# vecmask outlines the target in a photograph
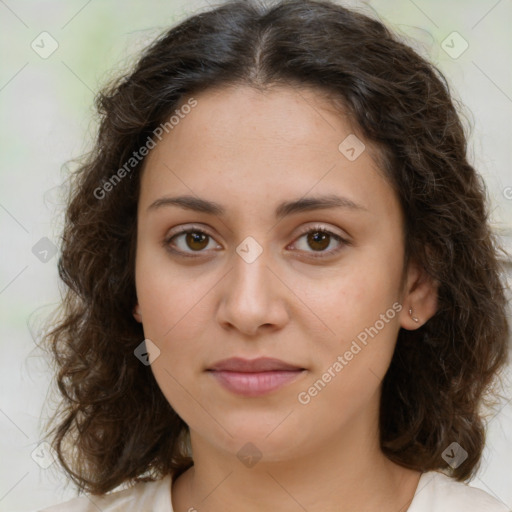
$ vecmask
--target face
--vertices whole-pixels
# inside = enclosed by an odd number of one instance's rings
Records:
[[[416,328],[408,309],[423,321],[432,313],[426,305],[426,289],[417,283],[419,274],[411,267],[402,283],[404,251],[402,215],[398,199],[370,154],[370,145],[359,137],[339,145],[356,131],[346,117],[335,111],[317,91],[282,88],[263,93],[247,87],[208,90],[194,97],[198,104],[169,131],[147,157],[141,180],[136,261],[137,318],[142,321],[155,379],[168,401],[190,428],[192,438],[234,455],[250,441],[271,461],[317,451],[354,431],[376,434],[380,384],[390,363],[399,327]],[[229,358],[272,358],[282,361],[249,368],[216,364]]]

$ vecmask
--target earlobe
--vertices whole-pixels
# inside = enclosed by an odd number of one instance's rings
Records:
[[[437,312],[438,283],[421,268],[417,264],[412,263],[409,269],[406,287],[404,291],[403,307],[400,320],[401,327],[408,330],[413,330],[417,329],[426,323]]]
[[[141,316],[140,308],[138,304],[136,304],[133,310],[133,316],[137,322],[141,323],[142,321],[142,314]]]
[[[417,317],[415,317],[413,313],[413,309],[411,306],[409,309],[409,314],[413,321],[417,323],[421,322],[420,321]]]

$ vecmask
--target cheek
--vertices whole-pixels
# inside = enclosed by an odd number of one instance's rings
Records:
[[[136,282],[137,296],[143,319],[144,332],[147,338],[158,340],[167,345],[170,339],[186,336],[192,337],[194,328],[200,325],[197,315],[206,315],[205,306],[207,299],[204,292],[216,283],[211,277],[194,275],[190,268],[184,270],[170,263],[165,251],[151,250],[141,247],[138,252],[136,263]]]
[[[391,263],[387,265],[381,261],[373,265],[360,258],[356,264],[348,264],[336,274],[334,279],[324,280],[321,285],[313,286],[309,282],[304,287],[304,301],[324,322],[328,326],[333,338],[342,339],[351,338],[355,336],[366,327],[374,324],[399,298],[399,288],[397,284],[400,274],[399,269]]]
[[[316,374],[322,375],[330,369],[338,376],[329,387],[335,388],[339,386],[360,393],[361,389],[357,390],[361,383],[378,385],[388,368],[394,349],[399,328],[399,311],[403,308],[400,303],[397,283],[400,276],[401,268],[397,263],[397,259],[374,261],[361,257],[356,265],[347,265],[347,271],[342,272],[324,288],[315,288],[309,292],[309,305],[322,319],[329,328],[328,335],[316,341],[315,345],[318,350],[315,369]],[[343,371],[336,372],[332,367],[339,355],[343,357]]]
[[[205,338],[204,334],[205,326],[211,319],[213,314],[205,291],[216,282],[204,274],[202,279],[192,279],[184,272],[179,272],[167,262],[158,262],[151,258],[152,254],[146,255],[141,249],[136,266],[136,283],[138,300],[142,315],[144,336],[156,345],[154,350],[157,357],[152,359],[151,369],[160,388],[168,401],[178,413],[186,412],[190,405],[190,397],[186,390],[191,388],[191,374],[199,371],[206,359],[205,347],[201,345]]]
[[[353,276],[342,284],[331,301],[325,301],[325,318],[332,319],[328,326],[336,333],[315,341],[315,345],[317,350],[312,375],[300,390],[300,394],[296,398],[305,415],[316,418],[319,423],[338,425],[344,424],[367,408],[372,401],[376,402],[380,386],[388,368],[393,354],[399,327],[397,310],[402,309],[390,287],[386,285],[385,280],[379,283],[365,275]]]
[[[142,257],[137,272],[137,295],[143,318],[144,336],[155,344],[158,355],[151,364],[151,370],[159,387],[169,403],[181,417],[189,418],[191,409],[195,411],[190,393],[195,394],[193,380],[205,360],[204,334],[205,324],[213,314],[208,308],[208,298],[205,294],[204,282],[199,286],[199,280],[185,279],[183,275],[172,271],[169,265],[164,268],[146,264]]]
[[[203,294],[196,291],[180,294],[170,294],[165,290],[159,293],[157,288],[148,297],[143,310],[143,326],[145,338],[149,338],[158,348],[160,357],[152,365],[154,371],[161,366],[177,376],[186,374],[197,370],[204,359],[205,327],[211,320],[212,313],[206,301],[200,301]]]

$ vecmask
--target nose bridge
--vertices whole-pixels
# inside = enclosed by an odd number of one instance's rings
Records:
[[[234,269],[232,273],[232,280],[230,284],[231,294],[236,299],[237,303],[242,304],[246,302],[254,307],[258,301],[263,302],[269,298],[265,296],[269,292],[268,286],[271,273],[269,271],[267,267],[269,263],[270,252],[268,248],[264,248],[252,237],[246,237],[236,248],[233,258]]]
[[[222,291],[221,304],[219,310],[219,321],[224,324],[228,323],[247,333],[254,333],[260,325],[270,324],[281,325],[286,321],[286,309],[283,302],[282,291],[271,272],[267,266],[272,266],[272,256],[270,250],[259,243],[253,237],[247,237],[237,246],[232,258],[233,269],[229,274]]]

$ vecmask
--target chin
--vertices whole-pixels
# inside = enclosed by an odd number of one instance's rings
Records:
[[[221,450],[237,456],[242,462],[246,458],[257,458],[267,462],[283,462],[297,457],[304,452],[304,448],[307,443],[307,439],[300,435],[300,430],[295,426],[282,421],[288,413],[281,415],[279,419],[275,419],[270,427],[269,422],[258,421],[257,417],[236,421],[224,421],[223,425],[232,437],[222,428],[210,429],[206,432],[197,431],[208,443],[216,446]]]

